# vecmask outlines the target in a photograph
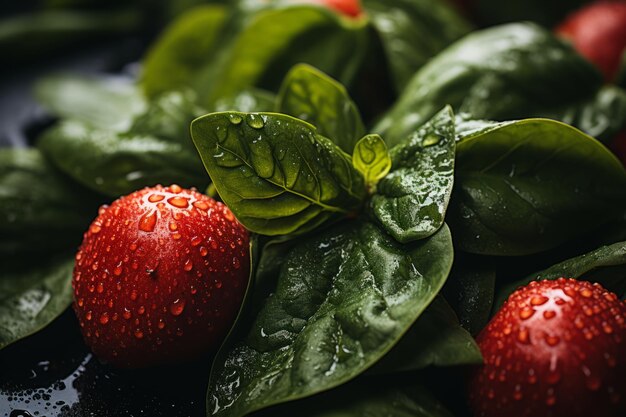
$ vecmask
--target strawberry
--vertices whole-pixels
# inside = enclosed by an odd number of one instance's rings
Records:
[[[470,380],[469,401],[476,416],[492,417],[501,416],[566,417],[585,416],[604,417],[624,415],[626,401],[626,304],[598,284],[561,278],[554,281],[536,281],[515,291],[477,338],[485,363],[475,371]]]
[[[571,41],[576,49],[585,57],[599,68],[609,82],[614,80],[620,65],[622,55],[626,49],[626,2],[598,2],[586,6],[567,17],[563,23],[556,28],[557,34]]]
[[[292,2],[297,3],[301,3],[318,4],[329,8],[345,15],[352,17],[359,17],[362,13],[362,7],[359,0],[291,0]]]
[[[133,368],[186,360],[219,346],[232,324],[242,302],[249,275],[250,262],[248,233],[225,205],[195,191],[174,186],[146,188],[118,199],[108,207],[104,205],[88,230],[77,254],[73,276],[74,308],[85,340],[97,357],[116,366]]]

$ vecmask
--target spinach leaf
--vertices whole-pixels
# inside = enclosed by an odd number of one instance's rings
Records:
[[[22,265],[19,269],[7,271],[7,266],[3,264],[3,273],[0,277],[0,350],[5,347],[40,330],[51,322],[57,317],[70,305],[72,298],[71,280],[74,263],[72,255],[62,257],[34,266],[26,266]]]
[[[308,65],[301,64],[295,66],[286,76],[281,87],[276,108],[278,112],[288,114],[310,123],[316,127],[320,134],[331,139],[346,153],[352,153],[356,143],[366,132],[358,110],[343,86],[322,72]]]
[[[466,137],[457,144],[456,183],[448,216],[459,249],[472,253],[494,255],[525,255],[547,250],[592,230],[616,217],[624,210],[626,203],[626,172],[619,161],[600,143],[572,127],[548,119],[529,119],[496,126]]]
[[[99,201],[90,193],[66,178],[59,172],[35,149],[1,148],[0,153],[0,237],[0,258],[11,258],[17,254],[38,252],[44,253],[53,249],[66,248],[79,244],[81,235],[96,214]]]
[[[207,397],[207,409],[220,416],[240,416],[279,403],[309,396],[342,384],[363,372],[391,349],[432,301],[443,285],[451,267],[453,253],[449,231],[445,226],[429,239],[401,246],[372,223],[347,222],[299,242],[290,252],[282,265],[275,290],[258,311],[250,311],[247,319],[239,322],[233,336],[220,351],[214,362]]]
[[[179,92],[171,92],[162,96],[150,105],[146,112],[135,118],[129,130],[122,132],[112,130],[95,128],[82,122],[73,120],[65,120],[45,132],[39,140],[38,146],[46,156],[50,158],[56,166],[79,182],[94,190],[113,197],[129,193],[145,186],[152,186],[158,183],[177,183],[185,187],[205,188],[209,181],[202,168],[201,162],[189,137],[188,126],[192,119],[203,112],[193,104],[193,95]]]
[[[595,95],[603,83],[600,73],[568,45],[559,40],[548,31],[530,23],[517,23],[476,31],[456,42],[434,58],[414,75],[396,104],[374,129],[384,137],[390,147],[399,143],[448,103],[456,111],[465,112],[478,119],[505,120],[524,118],[537,114],[538,107],[547,113],[549,109],[562,107],[567,103],[576,102]]]
[[[519,287],[526,285],[534,280],[554,280],[562,277],[569,278],[576,278],[592,282],[599,282],[608,289],[618,294],[622,299],[626,299],[626,242],[619,242],[614,244],[601,247],[588,253],[564,261],[554,265],[545,270],[536,273],[519,281],[504,286],[499,290],[494,305],[494,309],[499,308],[506,300],[511,293]]]
[[[355,168],[363,174],[368,189],[373,190],[378,182],[388,174],[392,164],[391,158],[384,140],[379,135],[371,134],[363,137],[356,143],[352,157],[352,162]]]
[[[153,45],[144,58],[141,85],[148,96],[153,97],[167,91],[183,88],[191,88],[196,89],[197,85],[194,82],[206,65],[211,62],[220,47],[221,33],[227,21],[228,11],[223,5],[202,5],[189,10],[177,18]]]
[[[129,79],[121,77],[93,77],[74,75],[58,75],[45,77],[36,84],[35,93],[39,102],[43,104],[46,109],[61,118],[68,118],[83,122],[94,128],[107,129],[121,132],[130,128],[134,117],[142,113],[146,110],[147,103],[140,91]]]
[[[392,236],[402,243],[424,238],[436,232],[443,223],[451,192],[454,178],[455,124],[451,109],[447,107],[403,142],[391,149],[392,171],[378,183],[377,192],[371,199],[371,209],[374,216]]]
[[[387,0],[364,0],[363,5],[382,41],[397,92],[402,92],[415,72],[434,56],[454,41],[469,32],[471,26],[462,18],[446,3],[438,0],[401,0],[393,2],[393,8]]]
[[[491,258],[471,256],[463,253],[457,256],[450,276],[442,292],[450,303],[458,316],[462,327],[466,329],[473,335],[478,334],[489,321],[494,299],[496,278],[496,266]]]
[[[437,296],[407,333],[390,352],[370,369],[369,374],[384,374],[418,370],[431,366],[448,366],[478,364],[482,364],[482,356],[478,346],[470,334],[464,329],[460,325],[456,315],[443,297]]]
[[[284,7],[261,10],[253,15],[226,49],[218,61],[214,72],[205,76],[200,83],[207,88],[200,93],[210,104],[222,97],[231,95],[250,86],[258,86],[272,90],[278,87],[284,75],[297,63],[308,63],[337,79],[344,85],[349,85],[362,61],[368,40],[367,23],[366,19],[347,19],[324,7],[313,7],[309,5],[290,5]]]
[[[276,106],[276,97],[273,93],[259,89],[250,88],[242,91],[232,96],[222,98],[216,101],[212,109],[213,112],[237,111],[242,112],[270,112],[274,110]]]
[[[206,115],[193,121],[191,127],[192,137],[207,170],[221,197],[246,228],[257,233],[268,235],[298,234],[311,230],[327,220],[359,209],[366,195],[366,189],[362,175],[353,168],[351,158],[329,140],[317,134],[314,127],[303,121],[284,115],[269,113],[251,113],[225,112]]]
[[[413,380],[405,384],[400,384],[395,381],[385,381],[381,383],[380,376],[376,379],[358,380],[335,389],[306,399],[289,403],[260,412],[258,416],[286,416],[297,415],[307,417],[452,417],[452,415],[429,391],[424,385]]]

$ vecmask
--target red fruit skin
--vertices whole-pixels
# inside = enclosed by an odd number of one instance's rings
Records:
[[[77,254],[73,277],[74,301],[73,306],[86,342],[98,358],[119,367],[134,368],[185,361],[218,347],[233,323],[242,301],[249,277],[250,262],[248,233],[226,206],[193,190],[173,186],[146,188],[116,200],[110,207],[103,206],[87,232]]]
[[[577,416],[612,417],[625,416],[626,378],[626,304],[599,285],[577,280],[561,278],[557,280],[535,281],[513,293],[477,339],[484,358],[484,366],[477,368],[470,379],[469,392],[469,404],[476,416],[489,417],[573,417]]]
[[[604,75],[606,81],[610,82],[615,79],[621,60],[622,55],[626,49],[626,2],[597,2],[584,7],[568,16],[562,24],[556,28],[557,34],[571,41],[580,54],[596,65]]]

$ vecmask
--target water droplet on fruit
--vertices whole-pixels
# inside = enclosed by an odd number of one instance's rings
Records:
[[[234,221],[234,216],[230,210],[226,207],[224,207],[223,212],[225,218],[229,221]]]
[[[184,197],[176,196],[177,197],[172,197],[167,200],[168,203],[175,207],[180,208],[187,208],[189,204],[189,199]]]
[[[607,334],[611,334],[613,333],[613,329],[607,322],[603,322],[602,324],[602,328],[605,333]]]
[[[124,308],[123,317],[127,320],[129,320],[132,316],[132,314],[130,310],[126,308]]]
[[[199,245],[202,241],[201,237],[195,236],[191,239],[191,245],[194,246],[194,247]]]
[[[239,269],[240,267],[240,262],[238,258],[237,257],[233,257],[232,262],[232,264],[235,269]]]
[[[105,290],[104,289],[103,283],[99,282],[97,285],[96,289],[97,293],[101,293]]]
[[[183,269],[187,272],[191,271],[193,267],[193,264],[191,260],[189,258],[185,263]]]
[[[536,311],[532,308],[528,307],[524,307],[519,311],[519,315],[520,319],[525,320],[526,320],[533,316],[535,312]]]
[[[170,310],[171,314],[175,316],[179,316],[184,311],[185,305],[185,301],[180,299],[176,299],[170,306]]]
[[[162,201],[165,198],[164,195],[160,194],[152,194],[148,197],[148,201],[154,203]]]
[[[99,321],[102,325],[106,325],[109,321],[109,317],[107,312],[104,312],[100,317]]]
[[[165,322],[161,319],[160,318],[158,324],[157,322],[157,326],[159,329],[163,329],[165,326]]]
[[[145,232],[150,232],[154,231],[156,225],[157,219],[157,211],[153,211],[144,214],[140,219],[138,225],[139,229]]]
[[[202,246],[202,247],[199,248],[200,255],[203,257],[205,257],[208,253],[208,249]]]
[[[517,336],[517,340],[521,343],[523,344],[527,344],[530,343],[529,337],[529,333],[527,329],[521,328],[523,329],[520,329]]]
[[[202,201],[195,201],[193,204],[193,206],[203,211],[208,211],[209,207],[209,206],[206,202]]]
[[[593,294],[593,292],[588,288],[584,288],[580,290],[580,294],[584,297],[586,298],[590,298]]]
[[[543,317],[548,320],[553,318],[556,316],[556,312],[553,310],[545,310],[543,313]]]
[[[81,307],[84,305],[84,300],[85,299],[81,298],[79,299],[78,300],[78,306]]]
[[[178,228],[177,224],[174,222],[170,222],[169,225],[169,229],[172,231],[176,231]]]
[[[178,185],[176,184],[172,184],[169,188],[171,192],[175,194],[180,194],[178,193],[182,192],[182,188]]]
[[[220,280],[216,280],[215,282],[215,286],[218,290],[219,289],[222,287],[222,282]]]
[[[139,329],[136,329],[134,332],[134,336],[138,339],[142,339],[144,336],[143,332]]]
[[[92,318],[92,312],[90,311],[89,310],[86,314],[86,320],[90,321]]]
[[[143,315],[145,312],[145,308],[143,305],[138,308],[138,313],[139,315]]]
[[[546,303],[548,301],[548,297],[543,296],[539,295],[536,295],[532,297],[530,301],[531,305],[536,306],[542,305]]]
[[[100,232],[101,231],[101,227],[100,223],[94,222],[90,227],[90,232],[94,234],[96,234]]]
[[[553,347],[560,343],[560,337],[556,336],[545,335],[545,340],[548,345]]]

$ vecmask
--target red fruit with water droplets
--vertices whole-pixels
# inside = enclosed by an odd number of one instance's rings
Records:
[[[571,41],[576,49],[585,57],[599,68],[609,82],[614,80],[619,68],[622,56],[626,51],[626,2],[609,1],[603,1],[588,5],[570,15],[556,30],[557,34]]]
[[[535,281],[515,291],[477,338],[484,358],[484,366],[477,368],[470,379],[469,392],[470,405],[476,416],[489,417],[568,417],[585,416],[604,417],[626,415],[626,304],[615,295],[597,284],[571,279],[561,278],[557,280]]]
[[[293,3],[313,4],[317,4],[321,5],[345,15],[351,17],[357,17],[361,15],[363,11],[361,5],[360,0],[289,0]]]
[[[233,323],[242,301],[249,277],[250,262],[248,233],[226,206],[193,190],[173,186],[146,188],[116,200],[110,207],[102,207],[87,232],[77,254],[73,277],[74,307],[85,340],[97,357],[116,366],[134,368],[188,360],[218,347]]]

